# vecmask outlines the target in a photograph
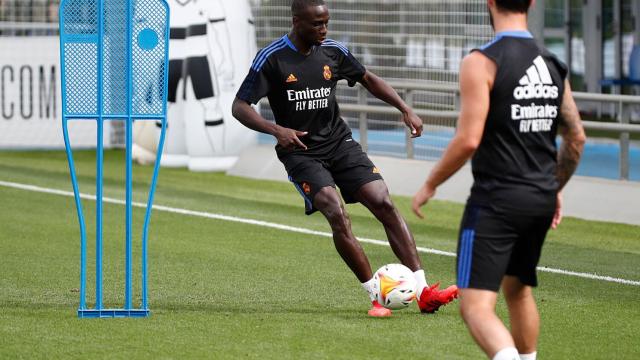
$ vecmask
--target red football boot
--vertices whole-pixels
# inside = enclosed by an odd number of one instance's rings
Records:
[[[372,302],[372,308],[368,311],[368,315],[374,317],[389,317],[393,314],[391,310],[386,308],[381,305],[375,300],[373,301]]]
[[[435,313],[440,307],[449,303],[458,297],[458,289],[456,285],[452,285],[443,290],[439,290],[439,283],[424,288],[417,300],[421,313]]]

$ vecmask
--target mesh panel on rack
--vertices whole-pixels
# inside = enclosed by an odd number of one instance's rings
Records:
[[[163,83],[157,79],[162,79],[164,72],[163,62],[165,49],[167,45],[163,30],[163,20],[167,15],[164,8],[157,1],[145,0],[137,0],[134,7],[134,38],[141,42],[145,34],[158,44],[153,46],[153,51],[145,46],[134,46],[133,55],[133,92],[134,96],[133,103],[133,113],[139,115],[158,115],[163,113],[164,88],[153,85]]]
[[[128,49],[126,40],[128,30],[126,25],[127,7],[127,0],[106,0],[103,5],[104,27],[103,50],[103,104],[104,114],[109,115],[127,114],[127,100],[128,96],[127,79],[127,71],[128,67],[127,62]]]
[[[67,56],[65,60],[68,74],[66,86],[66,102],[63,106],[67,113],[73,115],[93,114],[97,113],[98,101],[97,95],[98,61],[98,28],[96,20],[96,1],[76,0],[70,0],[63,15],[67,21],[64,31],[71,36],[90,40],[94,43],[69,43],[64,46]]]
[[[69,115],[97,114],[98,101],[97,96],[97,48],[96,44],[67,44],[65,51],[67,53],[66,64],[68,75],[66,85],[66,104],[62,105]],[[87,94],[93,94],[92,96]]]

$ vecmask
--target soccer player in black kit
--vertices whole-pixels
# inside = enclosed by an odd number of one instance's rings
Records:
[[[423,186],[414,196],[412,208],[419,217],[423,217],[420,207],[435,195],[436,188],[462,167],[471,156],[474,181],[462,220],[458,242],[457,273],[461,314],[472,336],[488,357],[497,360],[535,359],[540,319],[531,288],[537,286],[536,269],[547,230],[558,226],[561,218],[561,191],[577,167],[585,140],[583,128],[567,79],[567,68],[548,51],[538,46],[527,29],[527,12],[532,0],[487,0],[496,36],[494,40],[466,56],[461,65],[460,76],[461,109],[455,136]],[[501,285],[509,311],[511,327],[510,332],[496,315],[495,306]],[[556,135],[558,130],[563,139],[560,149],[556,149]]]
[[[428,286],[411,232],[391,200],[386,186],[378,170],[351,135],[351,131],[341,118],[335,95],[336,83],[344,78],[351,87],[358,81],[375,96],[400,110],[404,121],[416,138],[422,134],[422,122],[389,85],[362,66],[343,44],[326,38],[330,12],[322,0],[294,0],[291,7],[293,25],[291,31],[258,52],[249,72],[236,96],[233,106],[233,116],[250,129],[273,135],[277,140],[276,151],[290,178],[304,199],[307,215],[319,210],[325,216],[331,226],[336,249],[369,294],[372,305],[368,315],[379,317],[391,316],[391,310],[382,307],[375,299],[371,267],[362,247],[352,233],[350,220],[335,186],[339,187],[346,203],[361,202],[383,224],[392,249],[401,262],[413,271],[418,285],[417,294],[418,306],[422,312],[432,313],[458,296],[455,284],[441,291],[437,284]],[[264,96],[268,97],[276,122],[268,122],[249,105],[256,103]]]

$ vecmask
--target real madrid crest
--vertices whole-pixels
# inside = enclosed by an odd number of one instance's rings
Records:
[[[326,64],[323,68],[323,75],[326,81],[327,80],[331,80],[332,76],[332,73],[330,67],[327,65]]]

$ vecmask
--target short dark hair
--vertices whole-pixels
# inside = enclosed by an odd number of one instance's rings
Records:
[[[321,6],[325,5],[325,1],[323,0],[293,0],[291,6],[291,11],[292,15],[298,15],[308,7],[311,6]]]
[[[503,10],[512,12],[525,13],[527,12],[531,4],[531,0],[495,0],[497,7]]]

